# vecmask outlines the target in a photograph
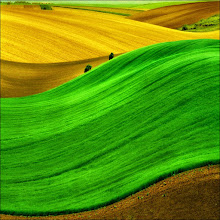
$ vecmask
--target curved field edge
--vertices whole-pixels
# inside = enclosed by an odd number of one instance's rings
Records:
[[[89,212],[99,212],[100,209],[104,209],[108,208],[112,210],[113,209],[117,207],[117,203],[120,203],[130,197],[135,197],[138,199],[142,199],[143,194],[144,193],[140,194],[143,190],[146,191],[150,191],[152,187],[158,187],[158,185],[162,185],[168,181],[172,181],[173,178],[182,176],[192,172],[200,171],[206,168],[211,169],[210,167],[217,166],[219,166],[220,162],[218,159],[218,161],[212,162],[206,162],[198,164],[192,169],[191,167],[187,167],[182,169],[178,169],[169,174],[160,176],[159,178],[154,181],[150,182],[146,185],[146,184],[141,187],[137,190],[133,191],[122,197],[104,204],[101,205],[103,206],[94,207],[88,210],[87,209],[83,209],[76,212],[70,211],[60,212],[56,212],[40,213],[36,215],[31,214],[30,216],[30,213],[25,213],[7,212],[1,211],[0,215],[0,219],[5,220],[14,220],[12,219],[21,220],[26,219],[28,216],[28,219],[38,220],[43,219],[48,220],[52,218],[53,219],[56,215],[56,220],[61,219],[78,219],[77,217],[81,218],[79,219],[84,219],[83,217],[85,214],[85,219],[90,219],[92,213]],[[162,196],[166,196],[166,192],[160,195]],[[148,192],[145,196],[149,196]],[[95,216],[97,215],[96,213]]]
[[[186,24],[182,26],[179,30],[193,32],[203,32],[219,30],[219,27],[220,15],[218,14],[215,15],[210,17],[206,19],[202,19],[199,21],[195,23],[190,25]]]
[[[88,7],[84,6],[80,7],[74,6],[76,7],[72,6],[53,6],[55,7],[59,7],[72,9],[85,10],[98,12],[102,13],[106,13],[119,15],[126,16],[132,16],[130,15],[140,12],[145,10],[137,10],[127,9],[111,8],[92,7]]]
[[[56,87],[73,79],[84,73],[86,65],[90,64],[93,68],[109,60],[109,56],[96,58],[78,61],[59,63],[40,64],[32,63],[21,63],[9,61],[2,60],[0,61],[1,69],[1,98],[21,97],[41,93]],[[116,57],[121,54],[115,54],[115,58]]]
[[[210,165],[187,171],[174,175],[148,187],[143,190],[124,199],[105,207],[95,210],[78,213],[56,216],[56,220],[71,219],[146,219],[178,219],[219,219],[220,189],[220,184],[219,180],[220,168],[219,164],[217,165]],[[27,216],[14,216],[1,214],[0,216],[2,220],[23,220],[27,218]],[[29,219],[34,220],[49,220],[54,219],[54,216],[44,216],[34,217],[28,216]],[[201,205],[201,200],[203,201]]]
[[[75,212],[97,208],[121,199],[134,192],[177,170],[189,169],[208,163],[219,163],[218,133],[219,123],[218,119],[219,113],[218,99],[219,93],[219,40],[193,40],[159,44],[137,50],[120,56],[63,85],[44,93],[22,98],[16,98],[2,99],[2,184],[3,202],[9,206],[8,210],[2,208],[2,212],[21,214],[40,215],[57,214]],[[12,204],[7,198],[12,197],[18,199]],[[17,207],[19,201],[20,211]],[[78,190],[70,190],[77,187]],[[29,207],[32,211],[26,211]],[[63,209],[59,208],[60,203]]]
[[[127,52],[141,47],[163,42],[181,40],[214,38],[219,39],[219,31],[208,33],[189,33],[173,30],[158,26],[141,22],[134,21],[130,19],[125,19],[124,17],[117,15],[80,10],[76,10],[61,8],[56,8],[53,10],[40,10],[18,9],[11,7],[2,7],[1,10],[1,58],[4,60],[29,63],[47,63],[70,62],[80,60],[97,58],[103,56],[107,56],[112,52],[115,54]],[[27,38],[27,29],[29,29]]]
[[[153,9],[165,7],[170,6],[172,6],[186,4],[192,3],[203,2],[211,2],[209,1],[203,0],[205,1],[200,0],[198,1],[176,1],[168,2],[164,1],[166,2],[162,2],[150,3],[134,7],[135,10],[135,8],[142,9]]]
[[[127,2],[127,3],[122,4],[120,3],[114,4],[114,2],[110,4],[104,3],[106,4],[89,4],[87,3],[89,2],[80,4],[68,3],[61,3],[61,2],[56,4],[54,3],[50,5],[55,6],[78,6],[85,7],[83,6],[90,7],[101,7],[108,8],[125,9],[154,9],[156,8],[168,6],[175,5],[190,3],[199,2],[205,2],[201,0],[199,1],[182,1],[166,2],[154,3],[136,4]]]
[[[179,5],[169,6],[155,9],[139,13],[129,17],[128,18],[139,21],[170,28],[175,29],[179,28],[186,24],[193,24],[199,21],[199,20],[209,18],[209,17],[214,15],[219,14],[219,4],[218,0],[213,2],[203,2],[191,3]]]

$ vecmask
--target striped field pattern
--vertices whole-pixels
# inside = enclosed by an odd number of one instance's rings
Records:
[[[62,85],[46,92],[31,96],[16,98],[1,98],[1,127],[1,212],[10,214],[41,215],[68,213],[97,208],[121,199],[149,185],[178,171],[191,169],[209,163],[219,163],[219,56],[219,40],[187,40],[157,44],[132,51],[117,57]]]

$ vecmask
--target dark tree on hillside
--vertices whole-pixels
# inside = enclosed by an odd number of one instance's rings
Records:
[[[112,52],[109,56],[109,60],[113,59],[114,58],[114,54]]]
[[[91,71],[92,66],[88,64],[85,69],[84,72],[84,73],[89,71],[90,69]]]
[[[188,30],[187,24],[186,26],[185,24],[182,28],[182,30]]]

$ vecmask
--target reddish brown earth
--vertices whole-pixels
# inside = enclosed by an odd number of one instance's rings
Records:
[[[124,219],[128,220],[161,219],[174,220],[178,219],[197,220],[205,220],[220,219],[220,165],[212,165],[184,172],[161,181],[125,199],[106,207],[91,211],[66,215],[42,217],[28,217],[20,216],[0,215],[2,220],[23,220],[27,219],[36,220],[63,220],[67,219],[70,220],[81,219],[85,220],[92,219]]]
[[[154,9],[139,13],[129,17],[127,17],[131,19],[161,26],[175,29],[181,27],[186,24],[193,24],[199,21],[199,20],[208,18],[212,16],[220,13],[219,10],[219,1],[214,1],[216,2],[201,2],[185,4],[169,6]]]

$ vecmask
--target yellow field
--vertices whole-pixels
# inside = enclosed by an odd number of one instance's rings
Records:
[[[96,10],[106,12],[120,13],[124,14],[128,14],[133,15],[141,12],[145,10],[140,9],[124,8],[116,8],[104,7],[100,7],[84,6],[70,6],[70,8],[76,8],[83,9],[92,10]]]
[[[61,63],[43,64],[21,63],[14,62],[10,61],[6,61],[2,60],[0,63],[1,69],[1,97],[20,97],[40,93],[56,87],[84,73],[84,70],[87,64],[91,64],[93,69],[94,68],[99,65],[108,61],[108,57],[100,57],[92,59],[80,61],[66,62]],[[114,56],[117,57],[117,55]]]
[[[137,21],[131,20],[119,15],[101,13],[97,12],[63,8],[56,8],[50,11],[44,10],[32,10],[25,8],[17,8],[2,6],[1,11],[1,59],[11,61],[31,63],[50,63],[74,61],[95,58],[109,55],[112,51],[114,54],[127,52],[145,46],[161,42],[181,40],[184,39],[213,38],[217,39],[219,35],[219,31],[208,33],[187,33]]]

